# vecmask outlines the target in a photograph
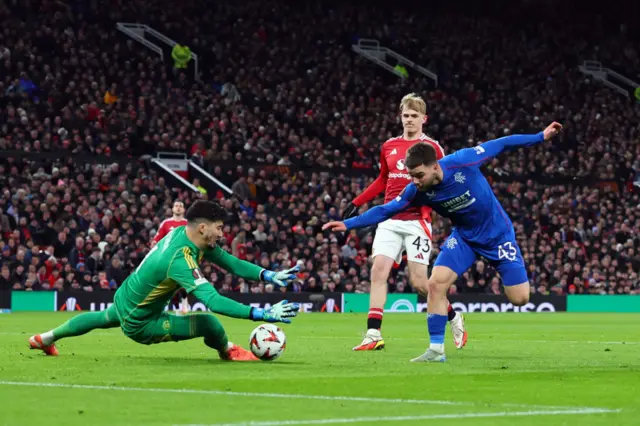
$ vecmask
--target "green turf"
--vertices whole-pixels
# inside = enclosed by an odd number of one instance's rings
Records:
[[[640,314],[467,314],[468,347],[456,352],[447,329],[447,364],[411,364],[407,360],[422,353],[427,343],[424,314],[392,314],[385,316],[384,333],[388,349],[378,352],[354,353],[349,349],[360,341],[366,317],[353,314],[302,314],[293,325],[284,326],[289,346],[281,359],[272,363],[224,363],[199,340],[144,346],[125,338],[118,329],[97,332],[59,342],[60,357],[47,357],[26,348],[29,335],[52,328],[73,315],[65,313],[18,313],[0,316],[0,425],[132,425],[241,424],[254,425],[337,424],[341,423],[363,425],[422,425],[431,422],[446,425],[640,425]],[[249,333],[257,324],[246,321],[222,319],[232,341],[246,346]],[[621,409],[621,412],[553,415],[535,413],[570,410],[581,411],[590,408]],[[388,401],[351,400],[340,397],[397,399]],[[118,388],[70,388],[70,384]],[[304,399],[301,395],[328,396],[323,399]],[[19,385],[13,382],[42,384],[37,386]],[[242,391],[265,395],[241,395]]]

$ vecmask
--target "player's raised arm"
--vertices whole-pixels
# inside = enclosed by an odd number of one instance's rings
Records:
[[[380,160],[380,175],[359,195],[346,207],[341,218],[346,219],[355,216],[359,207],[371,201],[380,194],[384,192],[386,188],[388,177],[388,169],[382,148],[381,147]]]
[[[261,280],[262,268],[252,263],[241,260],[228,253],[220,247],[216,245],[215,247],[204,250],[204,258],[223,268],[228,272],[242,278],[255,281]]]
[[[295,273],[299,271],[299,267],[294,267],[287,270],[278,272],[267,270],[249,262],[239,259],[228,253],[218,246],[204,251],[204,258],[218,265],[229,272],[246,279],[257,281],[262,280],[282,287],[287,285],[289,281],[296,278]]]
[[[348,219],[343,222],[330,222],[322,226],[324,230],[329,229],[335,231],[344,231],[352,229],[365,227],[380,223],[392,217],[409,206],[417,192],[416,186],[411,182],[405,188],[395,199],[383,205],[377,206],[358,216]]]
[[[562,124],[553,121],[545,130],[535,134],[520,134],[512,135],[485,142],[473,148],[469,148],[458,151],[453,155],[456,157],[457,162],[467,165],[480,165],[485,163],[505,151],[531,146],[549,140],[558,134],[562,129]]]
[[[167,278],[173,280],[205,304],[212,312],[235,318],[248,319],[256,321],[279,322],[291,322],[290,317],[296,316],[299,309],[299,305],[282,301],[268,309],[253,308],[230,299],[219,294],[216,290],[203,275],[188,248],[184,248],[174,256],[167,270]],[[262,269],[253,265],[256,269],[246,272],[246,279],[258,279]]]

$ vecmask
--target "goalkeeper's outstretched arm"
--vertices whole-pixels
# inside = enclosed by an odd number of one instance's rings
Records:
[[[255,308],[235,301],[221,295],[217,291],[203,275],[189,251],[180,250],[173,259],[167,270],[167,278],[173,280],[202,302],[210,311],[233,318],[248,319],[256,321],[283,322],[290,322],[289,318],[295,316],[299,308],[298,304],[281,302],[268,309]],[[270,272],[229,255],[230,258],[237,260],[238,264],[226,263],[226,267],[221,264],[224,268],[244,268],[238,275],[250,279],[258,279],[263,272]]]
[[[258,281],[259,280],[275,284],[282,287],[287,285],[289,281],[296,278],[295,273],[299,271],[299,267],[295,267],[284,271],[277,272],[264,269],[246,261],[241,260],[228,253],[218,246],[205,250],[204,258],[218,265],[229,272],[246,279]]]
[[[230,273],[245,279],[256,281],[262,280],[262,273],[264,269],[254,264],[237,258],[216,245],[215,247],[208,249],[204,251],[204,258],[223,268]]]
[[[249,319],[251,314],[251,307],[237,302],[220,295],[204,276],[198,266],[190,252],[181,250],[172,260],[167,271],[167,278],[174,281],[191,293],[203,303],[212,312],[235,318]]]
[[[215,288],[208,281],[206,285],[198,285],[191,293],[207,307],[212,312],[234,318],[247,319],[251,319],[251,312],[253,308],[230,299],[219,294]]]

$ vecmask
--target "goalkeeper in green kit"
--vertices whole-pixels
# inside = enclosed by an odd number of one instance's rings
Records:
[[[204,303],[212,312],[231,317],[258,321],[290,323],[299,310],[299,305],[282,301],[266,309],[255,308],[234,301],[220,295],[201,273],[198,264],[203,258],[216,264],[228,271],[248,280],[261,280],[281,286],[287,285],[287,281],[294,279],[298,267],[280,272],[269,271],[236,258],[214,244],[223,234],[223,221],[227,214],[225,209],[216,202],[206,201],[196,201],[186,212],[187,225],[176,228],[155,245],[132,274],[125,280],[114,296],[114,303],[105,311],[84,313],[76,316],[53,330],[30,337],[29,344],[32,349],[40,349],[48,355],[59,355],[54,342],[63,338],[82,335],[93,330],[120,327],[126,336],[139,343],[148,344],[204,337],[204,343],[219,352],[221,359],[235,361],[252,361],[257,359],[251,352],[229,342],[226,333],[218,319],[213,314],[193,314],[178,316],[165,311],[165,307],[177,289],[181,287]]]

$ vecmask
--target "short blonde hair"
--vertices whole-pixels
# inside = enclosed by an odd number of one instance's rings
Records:
[[[414,93],[411,93],[404,96],[401,101],[399,108],[400,112],[406,107],[406,108],[414,110],[426,115],[426,103],[421,97]]]

